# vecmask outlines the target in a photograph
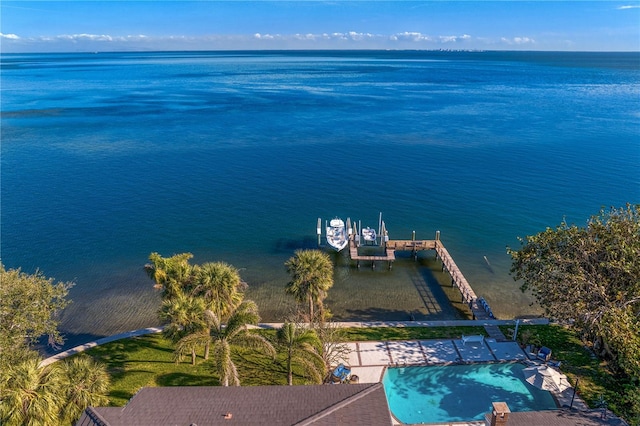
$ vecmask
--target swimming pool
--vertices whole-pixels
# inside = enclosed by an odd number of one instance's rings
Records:
[[[383,383],[390,409],[394,416],[403,423],[412,424],[483,420],[485,413],[491,411],[492,402],[506,402],[511,411],[536,411],[556,409],[557,405],[550,392],[538,389],[525,382],[522,371],[526,367],[518,363],[504,363],[500,364],[486,364],[389,368],[385,372]]]

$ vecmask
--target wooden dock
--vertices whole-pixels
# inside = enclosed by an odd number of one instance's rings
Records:
[[[488,311],[480,304],[477,296],[449,253],[440,240],[438,231],[436,235],[435,246],[436,256],[442,261],[442,270],[448,272],[452,280],[451,285],[456,287],[460,292],[463,302],[467,303],[473,315],[473,319],[484,320],[493,319],[490,309]]]
[[[440,231],[436,231],[435,240],[416,240],[414,231],[410,240],[389,240],[385,224],[380,215],[380,226],[378,240],[372,245],[367,244],[363,245],[358,230],[358,225],[347,218],[346,227],[348,231],[348,245],[350,258],[360,268],[362,262],[370,262],[373,269],[377,262],[387,262],[390,270],[396,258],[395,251],[410,251],[416,260],[420,251],[429,250],[434,250],[437,258],[442,262],[442,271],[448,273],[451,277],[451,286],[458,289],[462,298],[462,302],[466,303],[472,312],[473,319],[484,320],[495,319],[489,306],[485,300],[477,296],[449,253],[440,240]],[[318,218],[317,227],[318,245],[321,246],[322,220]]]
[[[436,250],[436,240],[389,240],[386,244],[387,249],[391,249],[399,251],[412,251],[415,255],[418,251],[427,250]]]
[[[483,320],[493,319],[490,309],[488,311],[480,304],[477,296],[448,251],[440,240],[440,235],[438,230],[435,240],[389,240],[385,242],[381,248],[385,252],[378,255],[360,255],[358,249],[358,245],[354,237],[355,233],[349,237],[349,252],[351,260],[355,261],[359,269],[361,261],[370,262],[375,269],[375,262],[380,261],[387,261],[390,270],[395,259],[395,251],[410,251],[416,259],[419,251],[430,250],[435,250],[436,256],[442,263],[442,271],[447,272],[451,277],[451,285],[456,287],[460,292],[463,302],[467,304],[472,312],[474,319]]]
[[[349,237],[349,253],[351,260],[355,261],[358,268],[360,267],[360,262],[363,261],[367,262],[371,262],[372,268],[375,268],[375,262],[380,261],[384,261],[388,262],[389,269],[391,269],[393,261],[395,261],[395,250],[391,248],[387,247],[382,247],[383,253],[376,255],[363,255],[359,254],[359,249],[357,244],[353,235]]]

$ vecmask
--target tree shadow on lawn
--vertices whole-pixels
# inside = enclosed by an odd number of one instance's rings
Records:
[[[156,377],[156,382],[158,386],[220,386],[220,381],[212,375],[198,375],[179,372],[173,372],[160,375],[161,376]]]
[[[112,390],[109,394],[109,406],[123,406],[133,397],[134,393],[132,392],[128,392],[120,390]]]
[[[287,375],[286,362],[283,354],[277,354],[275,360],[267,355],[248,349],[242,349],[238,348],[233,355],[233,361],[237,366],[240,379],[242,385],[287,385]]]

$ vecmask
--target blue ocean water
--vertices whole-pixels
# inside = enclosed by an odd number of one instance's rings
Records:
[[[506,246],[518,247],[518,238],[567,222],[581,224],[602,208],[640,202],[640,57],[639,53],[346,51],[287,51],[279,52],[186,52],[1,55],[1,260],[5,265],[77,283],[70,295],[74,302],[63,314],[62,330],[77,340],[157,324],[158,298],[142,268],[150,253],[192,252],[196,263],[220,259],[236,266],[250,286],[248,296],[258,302],[264,320],[278,320],[291,311],[293,302],[282,291],[288,278],[283,263],[299,248],[316,246],[316,218],[349,217],[376,228],[381,211],[392,239],[434,238],[436,230],[477,294],[486,298],[499,318],[538,314],[539,310],[510,277]],[[409,256],[401,257],[391,269],[354,269],[343,255],[335,255],[336,277],[327,302],[336,319],[406,319],[409,311],[426,320],[460,316],[446,278],[428,252],[415,262]]]

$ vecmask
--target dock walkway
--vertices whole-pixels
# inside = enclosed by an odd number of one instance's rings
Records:
[[[416,259],[419,251],[432,250],[436,251],[436,258],[441,259],[443,272],[448,272],[451,277],[451,285],[456,287],[460,292],[462,298],[462,302],[466,303],[471,311],[474,319],[483,320],[493,319],[493,315],[486,302],[482,303],[456,264],[453,258],[440,240],[440,235],[437,231],[435,240],[389,240],[383,243],[380,247],[384,254],[374,255],[361,255],[359,252],[359,247],[354,237],[355,233],[349,237],[349,253],[351,260],[355,261],[359,269],[361,261],[371,262],[374,268],[377,261],[388,261],[390,269],[395,258],[395,251],[410,251]]]
[[[362,261],[371,262],[373,268],[375,268],[375,262],[380,261],[384,261],[389,262],[389,268],[391,268],[393,260],[395,262],[395,251],[388,247],[384,248],[384,254],[380,254],[376,255],[375,254],[363,255],[359,254],[359,249],[353,237],[349,237],[349,253],[351,260],[355,261],[358,268],[360,267],[360,262]]]

